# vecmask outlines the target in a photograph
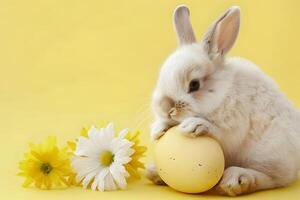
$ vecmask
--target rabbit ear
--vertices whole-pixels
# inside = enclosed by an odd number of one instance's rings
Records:
[[[236,39],[238,35],[240,23],[240,11],[239,7],[235,6],[233,6],[224,14],[212,25],[204,36],[202,42],[204,46],[204,48],[207,52],[211,59],[213,59],[221,55],[222,56],[226,54],[231,48],[235,42]]]
[[[173,17],[175,29],[177,34],[178,41],[180,46],[188,44],[196,43],[196,38],[193,31],[189,18],[190,13],[188,7],[187,7],[184,5],[180,5],[175,9]]]

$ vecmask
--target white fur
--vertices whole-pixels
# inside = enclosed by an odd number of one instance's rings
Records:
[[[212,53],[203,40],[200,44],[195,43],[181,46],[167,59],[162,68],[153,97],[153,108],[156,119],[152,127],[151,137],[156,140],[170,127],[179,124],[184,133],[194,137],[206,133],[218,140],[222,147],[225,155],[226,167],[223,177],[216,189],[222,194],[233,196],[265,189],[285,186],[297,179],[300,166],[300,115],[298,111],[279,89],[273,80],[251,62],[240,58],[227,58],[220,54],[214,48]],[[197,77],[203,84],[200,90],[194,93],[187,92],[189,82]],[[239,9],[235,7],[227,12],[227,15],[231,15],[239,18]],[[232,34],[228,36],[234,42],[233,34],[237,34],[236,23]],[[218,26],[226,17],[226,13],[214,26]],[[181,102],[181,107],[176,108],[177,102]],[[170,115],[170,109],[177,110]],[[226,48],[230,49],[231,43]],[[235,19],[235,23],[240,21]]]

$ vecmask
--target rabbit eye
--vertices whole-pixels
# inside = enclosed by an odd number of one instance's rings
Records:
[[[199,90],[200,86],[200,84],[199,80],[192,80],[189,84],[189,92],[188,90],[189,93],[194,92],[198,90]]]

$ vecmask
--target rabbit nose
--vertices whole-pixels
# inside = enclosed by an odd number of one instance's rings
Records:
[[[180,109],[185,107],[186,104],[182,101],[175,102],[175,105],[174,105],[176,109]]]
[[[176,102],[175,101],[174,107],[171,108],[168,113],[171,118],[179,114],[186,105],[184,102],[180,101]]]

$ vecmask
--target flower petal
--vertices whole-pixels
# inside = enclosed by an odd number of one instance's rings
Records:
[[[101,167],[98,161],[92,158],[86,157],[82,157],[74,156],[71,160],[73,168],[76,172],[77,173],[76,178],[77,181],[79,182],[89,173],[97,169],[100,169],[101,171]]]
[[[75,155],[80,156],[91,156],[96,154],[98,150],[92,142],[87,138],[81,136],[81,137],[78,138],[77,146],[75,151],[74,152]]]
[[[126,157],[122,157],[117,160],[116,162],[120,164],[121,165],[123,165],[128,163],[133,159],[127,156]]]
[[[84,188],[86,189],[89,184],[94,177],[99,173],[100,169],[99,168],[94,170],[93,171],[86,175],[82,182],[83,188]]]
[[[108,173],[105,179],[105,190],[111,191],[112,190],[116,190],[117,188],[116,184],[115,183],[111,174],[112,173]]]
[[[120,171],[119,172],[119,167],[118,169],[117,165],[114,164],[110,166],[110,171],[114,179],[119,187],[119,188],[124,189],[126,188],[127,183],[124,175],[126,175]]]
[[[92,140],[94,140],[99,132],[101,132],[94,126],[93,126],[89,129],[88,134],[88,138]]]
[[[130,129],[128,128],[121,130],[119,134],[119,137],[123,139],[124,137],[125,139],[125,137],[128,133]]]
[[[109,123],[105,129],[107,135],[111,137],[109,138],[113,138],[114,136],[114,132],[115,134],[113,123]]]
[[[126,139],[114,138],[111,143],[112,147],[112,149],[113,153],[117,153],[119,150],[124,149],[129,149],[132,145],[133,147],[134,143],[129,141]]]
[[[121,149],[115,153],[116,158],[126,157],[130,157],[134,152],[134,150],[130,148],[126,149],[125,148]]]
[[[98,182],[97,186],[98,190],[103,191],[104,191],[105,187],[105,178],[106,176],[109,172],[109,168],[106,168],[102,170],[97,178],[97,180],[94,180]]]

